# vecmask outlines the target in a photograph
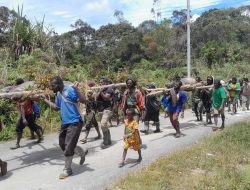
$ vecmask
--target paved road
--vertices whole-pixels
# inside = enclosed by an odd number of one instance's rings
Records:
[[[74,175],[64,180],[59,180],[58,177],[64,166],[63,155],[58,145],[58,135],[54,134],[46,136],[44,142],[38,145],[34,145],[32,141],[24,140],[21,141],[22,148],[15,150],[10,150],[10,147],[14,145],[16,141],[0,144],[0,157],[8,162],[9,173],[4,177],[0,178],[0,190],[95,190],[102,189],[113,182],[120,177],[130,172],[149,164],[162,156],[168,155],[172,151],[188,146],[194,143],[198,140],[212,132],[211,126],[205,126],[200,122],[196,122],[194,116],[190,111],[186,111],[185,118],[180,120],[181,124],[181,128],[184,136],[178,139],[174,138],[172,134],[174,131],[169,122],[169,118],[165,119],[161,116],[161,124],[162,132],[157,134],[153,134],[154,126],[151,127],[151,134],[147,135],[141,135],[143,144],[142,154],[143,160],[140,164],[136,164],[137,152],[129,149],[127,156],[127,163],[123,168],[119,168],[118,164],[121,160],[123,149],[123,143],[122,139],[123,133],[123,127],[115,127],[111,128],[113,144],[110,148],[103,150],[99,147],[101,140],[95,141],[92,139],[97,135],[93,129],[90,133],[90,142],[81,146],[89,149],[89,153],[83,166],[78,166],[79,158],[74,158],[73,169]],[[250,112],[240,112],[236,115],[226,114],[226,126],[236,123],[243,120],[247,120],[250,116]]]

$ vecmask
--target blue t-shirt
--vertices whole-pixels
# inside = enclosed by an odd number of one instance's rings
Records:
[[[168,102],[168,97],[167,96],[163,96],[161,100],[161,104],[165,107],[163,108],[168,108],[169,103]]]
[[[62,121],[62,125],[70,124],[79,122],[81,119],[81,117],[76,105],[77,103],[78,97],[77,93],[73,87],[71,87],[65,86],[61,94],[58,91],[56,98],[56,105],[59,109],[60,108],[61,119]]]
[[[177,94],[177,102],[176,107],[173,107],[172,103],[169,103],[168,106],[168,112],[171,113],[180,113],[182,109],[183,105],[185,105],[187,102],[187,97],[185,93],[181,91]]]

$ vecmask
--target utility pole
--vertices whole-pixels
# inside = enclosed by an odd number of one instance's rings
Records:
[[[187,0],[187,73],[189,78],[191,75],[191,55],[190,40],[190,0]]]

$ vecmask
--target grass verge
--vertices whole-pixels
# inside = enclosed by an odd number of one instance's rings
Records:
[[[192,190],[190,189],[199,190],[207,189],[226,190],[250,190],[250,121],[241,123],[225,129],[224,131],[216,132],[210,136],[189,148],[179,150],[166,157],[158,159],[157,161],[152,164],[121,179],[110,187],[107,189],[148,190]]]

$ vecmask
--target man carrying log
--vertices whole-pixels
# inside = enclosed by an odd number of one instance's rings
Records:
[[[0,171],[1,169],[0,175],[2,176],[6,175],[7,171],[7,162],[3,161],[0,159]],[[0,123],[0,133],[3,129],[3,126],[1,120]]]
[[[242,93],[242,110],[245,111],[247,107],[247,110],[249,110],[250,96],[250,85],[249,80],[248,78],[244,78],[243,80]]]
[[[87,143],[87,138],[89,134],[91,128],[94,127],[98,135],[95,139],[97,140],[102,138],[99,128],[98,123],[96,119],[96,104],[95,100],[93,96],[93,92],[89,91],[88,94],[87,99],[85,105],[86,103],[86,126],[85,137],[81,140],[80,140],[83,144]]]
[[[192,102],[194,106],[193,106],[195,114],[197,118],[197,121],[201,121],[203,120],[202,115],[203,109],[203,105],[201,97],[201,91],[203,90],[195,88],[194,89],[192,93],[192,97],[193,101]],[[202,81],[200,77],[198,76],[196,76],[195,81],[196,79],[196,83],[200,83]]]
[[[84,164],[85,159],[85,155],[86,155],[88,151],[84,151],[81,147],[77,146],[77,144],[83,125],[83,117],[82,119],[77,106],[78,100],[82,103],[85,103],[85,96],[78,88],[79,83],[77,82],[74,83],[74,86],[64,86],[63,80],[58,76],[51,78],[50,84],[52,90],[56,95],[55,103],[49,101],[45,95],[41,95],[41,97],[44,101],[52,110],[56,111],[60,111],[61,120],[62,124],[59,136],[59,144],[64,153],[65,159],[65,167],[63,171],[64,172],[59,175],[59,179],[63,179],[71,175],[72,175],[72,171],[71,166],[73,158],[74,153],[78,154],[81,158],[80,161],[80,165]]]
[[[170,121],[175,130],[176,130],[175,137],[178,138],[181,136],[180,129],[179,120],[178,122],[179,115],[181,112],[181,117],[184,117],[184,113],[185,105],[187,102],[187,97],[185,93],[179,90],[182,85],[182,84],[181,80],[174,85],[174,88],[169,91],[169,98],[168,111],[170,119]]]
[[[212,129],[215,130],[219,128],[217,128],[218,123],[218,119],[219,115],[221,115],[222,123],[221,127],[219,129],[223,129],[224,129],[225,123],[225,118],[224,109],[226,97],[226,95],[225,91],[220,82],[220,80],[215,80],[214,83],[214,89],[212,91],[212,107],[214,115],[215,128]]]
[[[41,130],[39,130],[39,127],[42,128],[36,124],[35,121],[33,106],[33,101],[29,98],[24,99],[21,97],[13,97],[12,99],[17,101],[18,105],[18,109],[20,114],[20,117],[16,125],[16,135],[17,139],[16,144],[14,147],[11,147],[12,150],[20,148],[20,142],[22,137],[23,129],[27,126],[29,127],[31,132],[33,132],[33,131],[37,134],[38,138],[39,139],[35,142],[38,143],[40,143],[43,139],[42,137]],[[23,79],[17,79],[16,82],[17,85],[21,84],[24,82]]]
[[[96,94],[97,104],[97,111],[102,114],[101,119],[101,127],[103,134],[103,143],[101,144],[101,148],[103,149],[107,148],[112,144],[110,131],[109,128],[109,122],[112,116],[112,104],[114,93],[113,89],[110,87],[106,88],[106,87],[102,89]],[[103,76],[100,80],[100,85],[102,86],[110,84],[108,78],[104,77]]]
[[[151,96],[146,96],[145,98],[145,102],[146,112],[144,122],[144,130],[141,130],[141,132],[145,133],[147,135],[149,132],[149,122],[152,121],[155,123],[156,129],[155,131],[154,129],[154,133],[159,133],[160,131],[160,124],[159,120],[160,108],[160,102],[157,98],[157,96],[153,95]],[[154,89],[156,88],[155,84],[151,83],[152,84],[148,84],[147,87],[149,89]]]
[[[132,78],[128,78],[126,81],[126,84],[128,89],[124,92],[121,106],[124,113],[124,117],[126,114],[126,110],[130,108],[131,108],[135,109],[135,113],[134,117],[137,122],[139,123],[140,117],[143,121],[145,117],[145,107],[143,97],[141,91],[136,88],[136,80]]]
[[[238,83],[236,78],[234,77],[233,77],[231,82],[228,84],[228,88],[227,88],[229,92],[229,103],[228,107],[230,112],[231,104],[233,105],[233,113],[235,114],[237,112],[237,108],[236,108],[238,101],[240,97],[240,92],[241,90],[240,83]]]
[[[212,105],[211,92],[211,88],[203,88],[201,91],[201,98],[203,105],[205,109],[206,115],[206,124],[204,125],[212,124],[211,109]],[[207,81],[205,85],[205,86],[209,86],[213,85],[213,77],[211,76],[207,76]]]
[[[43,130],[41,126],[40,126],[36,123],[36,119],[40,117],[40,110],[37,102],[35,101],[30,102],[32,103],[33,114],[34,120],[36,127],[40,132],[42,136],[43,134]],[[17,86],[23,84],[24,82],[24,80],[20,78],[21,79],[17,79],[15,82],[16,87]],[[35,133],[30,127],[30,132],[31,136],[30,138],[31,140],[36,139]]]

